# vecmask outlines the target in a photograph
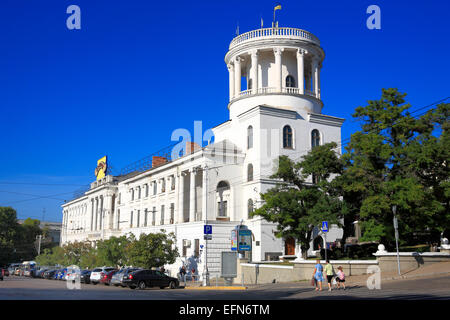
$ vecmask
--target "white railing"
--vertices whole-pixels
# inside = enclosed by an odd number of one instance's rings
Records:
[[[264,28],[250,31],[240,35],[236,37],[232,40],[230,44],[229,49],[231,49],[237,45],[248,40],[253,40],[259,38],[269,37],[288,38],[295,38],[310,41],[318,45],[320,45],[319,39],[311,33],[307,31],[301,29],[285,27],[279,28]]]
[[[252,89],[245,90],[240,92],[231,99],[231,101],[236,99],[254,95],[259,94],[280,93],[280,91],[278,91],[276,87],[265,87],[261,88],[258,88],[257,93],[254,93]],[[293,87],[284,87],[281,89],[281,93],[290,94],[301,94],[299,88]],[[306,95],[314,97],[320,99],[320,95],[318,98],[316,95],[313,91],[305,89],[303,94]]]

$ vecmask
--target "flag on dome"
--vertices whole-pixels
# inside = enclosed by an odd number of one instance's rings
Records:
[[[281,4],[277,4],[274,9],[274,11],[279,10],[281,10],[282,9]]]

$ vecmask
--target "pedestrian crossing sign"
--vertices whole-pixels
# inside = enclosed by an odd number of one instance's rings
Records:
[[[322,231],[324,232],[328,232],[328,223],[327,221],[323,221],[322,224]]]

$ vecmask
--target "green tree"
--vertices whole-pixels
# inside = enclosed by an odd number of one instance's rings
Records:
[[[128,251],[127,249],[130,243],[135,240],[134,236],[127,236],[126,235],[119,237],[112,237],[106,240],[100,241],[97,244],[97,254],[101,265],[116,266],[123,266],[129,264]]]
[[[127,249],[129,256],[130,265],[146,268],[157,267],[163,266],[165,264],[170,264],[174,263],[179,254],[176,245],[175,235],[172,233],[166,234],[162,229],[160,233],[141,234],[139,240],[132,241],[127,247]]]
[[[450,221],[448,211],[448,155],[449,151],[448,134],[448,118],[449,104],[443,104],[418,118],[409,113],[410,104],[405,103],[405,95],[392,88],[382,90],[382,99],[369,101],[367,106],[357,108],[352,116],[362,121],[362,130],[353,134],[344,154],[345,168],[341,181],[345,200],[357,215],[361,223],[362,233],[362,240],[382,242],[392,248],[394,238],[392,206],[396,205],[401,238],[405,242],[410,242],[419,235],[438,230],[438,224],[448,225]]]
[[[300,245],[303,258],[307,258],[307,252],[310,246],[312,232],[315,228],[320,226],[322,221],[327,221],[331,224],[341,225],[340,220],[344,212],[344,207],[339,194],[339,190],[333,180],[336,175],[342,174],[343,166],[341,161],[335,151],[337,147],[336,143],[331,143],[315,147],[297,163],[286,156],[280,156],[277,170],[272,178],[280,181],[277,185],[261,195],[264,205],[253,212],[252,216],[261,216],[266,220],[277,223],[276,236],[285,238],[294,237]],[[307,181],[313,174],[317,182],[313,184]]]
[[[18,227],[16,215],[16,211],[10,207],[0,207],[0,265],[6,265],[12,262],[15,258],[15,247],[14,247],[16,236],[17,238]]]

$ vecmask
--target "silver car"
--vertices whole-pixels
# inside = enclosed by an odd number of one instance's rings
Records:
[[[126,287],[127,286],[123,284],[123,281],[124,277],[128,275],[128,274],[137,270],[140,270],[140,268],[122,268],[112,276],[111,281],[111,285],[118,286]]]

